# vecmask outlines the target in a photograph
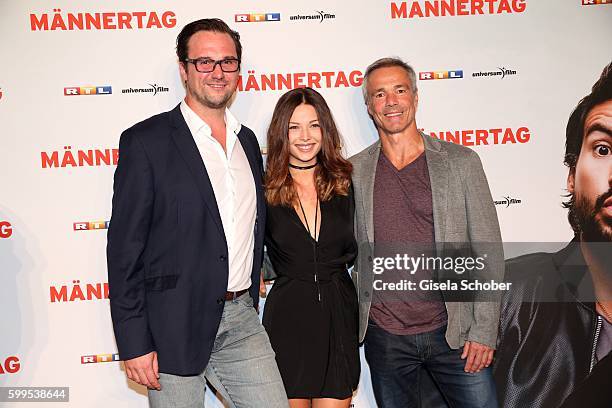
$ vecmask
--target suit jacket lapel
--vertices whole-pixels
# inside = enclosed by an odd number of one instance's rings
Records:
[[[361,167],[361,173],[360,177],[362,181],[362,203],[366,220],[366,230],[369,243],[374,241],[373,203],[373,197],[375,177],[376,169],[380,154],[381,148],[380,141],[378,141],[368,150],[369,156],[369,160],[366,160]]]
[[[171,112],[174,129],[172,135],[173,139],[180,153],[187,165],[195,180],[204,201],[211,215],[225,241],[225,236],[222,223],[213,188],[211,183],[205,166],[197,146],[185,121],[180,110],[180,104]]]
[[[435,139],[422,133],[421,134],[424,142],[426,158],[430,181],[432,194],[432,200],[434,224],[435,242],[440,243],[444,242],[445,238],[445,226],[448,202],[447,201],[447,195],[449,179],[448,177],[449,169],[447,157],[447,153],[443,148],[442,144]]]

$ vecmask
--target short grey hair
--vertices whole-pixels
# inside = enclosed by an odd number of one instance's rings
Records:
[[[408,64],[398,57],[385,57],[375,61],[366,68],[362,84],[362,91],[365,103],[368,104],[369,100],[369,96],[367,90],[367,81],[372,72],[380,68],[393,67],[399,67],[405,70],[408,75],[410,81],[411,91],[416,94],[418,89],[416,83],[416,74],[413,68]]]

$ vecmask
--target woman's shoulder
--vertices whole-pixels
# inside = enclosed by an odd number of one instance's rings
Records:
[[[348,190],[350,191],[346,193],[348,194],[344,194],[334,193],[330,198],[329,203],[334,206],[338,206],[342,208],[349,208],[353,206],[354,205],[352,191]]]
[[[286,215],[291,208],[285,205],[281,204],[274,204],[266,203],[266,211],[268,218],[270,215],[275,216]]]

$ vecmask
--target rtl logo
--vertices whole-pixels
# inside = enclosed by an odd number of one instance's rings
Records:
[[[454,70],[452,71],[448,71],[426,72],[419,72],[419,80],[427,80],[450,79],[458,79],[463,78],[463,70]]]
[[[76,231],[99,230],[107,229],[110,223],[109,221],[86,221],[82,222],[73,222],[73,230]]]
[[[98,363],[109,362],[120,361],[120,359],[119,354],[115,353],[116,354],[107,354],[93,355],[81,356],[81,364],[87,364]]]
[[[12,374],[16,373],[20,370],[21,366],[19,358],[15,356],[10,356],[5,359],[3,363],[2,364],[2,360],[0,360],[0,374]]]
[[[235,22],[267,22],[280,21],[281,17],[280,13],[253,13],[249,14],[235,14]]]
[[[85,95],[107,95],[112,94],[112,86],[83,86],[81,87],[64,87],[64,96]]]
[[[2,239],[9,238],[12,234],[13,230],[11,224],[7,221],[0,221],[0,239]]]

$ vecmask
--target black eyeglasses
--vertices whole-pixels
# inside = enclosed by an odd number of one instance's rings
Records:
[[[199,58],[197,59],[185,59],[185,63],[186,62],[194,64],[196,70],[201,73],[208,73],[214,71],[217,65],[220,66],[222,71],[227,73],[234,72],[238,71],[240,67],[240,60],[236,58],[227,58],[220,60],[215,60],[208,58]]]

